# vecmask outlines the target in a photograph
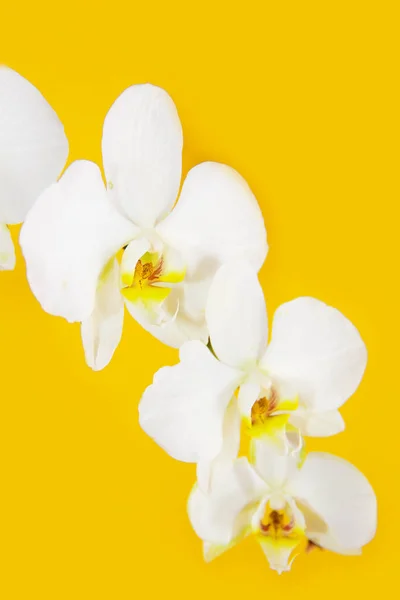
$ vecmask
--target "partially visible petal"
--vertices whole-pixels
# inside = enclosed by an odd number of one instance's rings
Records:
[[[340,544],[338,544],[332,535],[320,533],[316,533],[312,532],[314,533],[310,533],[310,541],[322,549],[328,550],[335,553],[347,556],[358,556],[362,554],[362,548],[353,547],[355,548],[342,547]]]
[[[67,170],[58,183],[54,184],[44,191],[31,210],[21,230],[20,241],[27,266],[27,276],[32,290],[44,309],[51,314],[65,317],[69,322],[82,321],[90,317],[95,307],[98,280],[106,264],[122,246],[135,236],[136,230],[134,226],[120,215],[109,202],[102,180],[99,168],[93,163],[86,161],[75,161]]]
[[[154,323],[154,318],[145,311],[138,303],[134,303],[127,300],[125,304],[128,311],[131,315],[143,328],[160,341],[167,345],[175,348],[179,348],[186,342],[193,340],[200,340],[206,344],[208,339],[208,331],[203,321],[199,323],[188,318],[179,311],[174,316],[172,310],[167,313],[173,317],[162,322],[162,315],[160,319],[160,325]],[[171,299],[172,301],[181,300],[175,293]],[[175,311],[177,306],[175,303]]]
[[[330,532],[327,524],[310,506],[303,503],[298,499],[296,499],[296,504],[302,513],[305,521],[308,539],[311,544],[322,549],[325,549],[343,555],[360,555],[363,549],[355,547],[353,548],[342,547],[333,537]]]
[[[130,309],[130,305],[137,306],[137,310],[141,313],[143,318],[153,325],[160,326],[167,322],[174,319],[178,309],[178,298],[175,294],[171,299],[171,289],[165,287],[149,286],[142,289],[139,295],[134,288],[124,288],[122,291],[130,314],[135,315],[134,310]],[[167,305],[166,301],[169,301]]]
[[[0,223],[0,270],[14,270],[16,262],[15,250],[12,238],[9,230],[6,224]]]
[[[225,412],[223,427],[223,442],[221,450],[217,456],[212,461],[202,460],[197,464],[197,482],[200,488],[205,492],[209,492],[212,487],[213,481],[218,481],[221,472],[238,456],[240,445],[240,431],[241,425],[240,414],[238,410],[237,401],[236,397],[233,397],[230,402]]]
[[[172,286],[179,283],[179,284],[183,282],[186,274],[186,266],[180,253],[173,248],[166,246],[162,252],[162,269],[158,279],[159,283]]]
[[[268,248],[263,218],[256,200],[248,185],[238,172],[223,164],[212,162],[205,162],[191,169],[184,182],[179,200],[171,214],[157,228],[160,235],[166,242],[181,251],[188,266],[188,276],[196,280],[213,275],[220,265],[231,260],[240,260],[244,258],[258,271],[265,259]]]
[[[313,298],[303,297],[284,304],[276,311],[273,322],[272,339],[260,366],[269,372],[278,385],[282,381],[297,391],[300,402],[317,411],[330,411],[338,408],[355,392],[362,378],[366,366],[367,354],[365,346],[357,330],[352,323],[337,310]]]
[[[96,295],[95,307],[92,315],[81,324],[81,332],[86,361],[91,368],[96,371],[103,369],[110,361],[120,341],[122,334],[124,314],[124,306],[119,286],[119,265],[117,259],[112,259],[100,278]]]
[[[11,224],[22,222],[31,207],[40,193],[57,179],[67,160],[69,149],[63,126],[56,114],[42,95],[30,82],[14,71],[0,65],[0,222]]]
[[[207,340],[208,338],[208,331],[205,319],[205,307],[212,278],[205,279],[201,279],[198,281],[192,281],[188,282],[186,277],[183,286],[183,295],[180,314],[183,315],[193,323],[202,324],[207,331]]]
[[[180,120],[174,103],[165,90],[149,84],[131,86],[120,95],[109,110],[104,123],[102,146],[104,167],[111,198],[120,211],[140,227],[152,227],[169,213],[175,203],[180,185],[183,138]]]
[[[205,562],[210,562],[238,544],[245,538],[253,533],[251,523],[258,505],[258,499],[253,503],[248,504],[239,514],[235,520],[233,536],[230,542],[227,544],[214,543],[205,541],[203,543],[203,554]]]
[[[198,462],[202,460],[212,460],[221,450],[223,439],[223,424],[226,410],[237,384],[238,372],[224,365],[217,360],[203,343],[193,340],[183,345],[180,351],[180,363],[172,367],[164,367],[156,373],[152,385],[147,388],[139,404],[139,417],[141,428],[167,452],[176,459],[187,462]]]
[[[131,241],[126,248],[123,253],[121,261],[121,284],[123,288],[131,286],[133,284],[135,271],[138,261],[144,254],[150,250],[151,246],[150,241],[145,237],[139,237]]]
[[[309,453],[297,477],[293,479],[290,485],[293,496],[307,506],[309,510],[314,511],[326,525],[325,532],[318,526],[315,531],[307,530],[307,535],[311,540],[328,549],[339,548],[353,552],[368,543],[375,535],[377,516],[377,509],[375,493],[365,476],[350,463],[333,455],[325,453]]]
[[[249,380],[244,382],[240,387],[238,397],[239,408],[241,416],[251,425],[251,411],[254,404],[259,397],[261,389],[261,385],[257,380]]]
[[[282,454],[276,446],[261,438],[253,438],[251,442],[251,461],[255,469],[260,476],[266,483],[270,489],[280,489],[297,474],[299,459],[296,454]]]
[[[207,281],[203,282],[192,282],[188,283],[184,280],[181,284],[174,286],[173,293],[171,300],[176,302],[173,306],[172,301],[168,303],[176,310],[170,310],[169,313],[170,318],[164,319],[157,319],[162,322],[158,325],[141,308],[137,303],[129,302],[127,298],[126,306],[129,312],[141,325],[145,330],[165,344],[178,349],[186,342],[192,340],[199,340],[207,344],[209,336],[207,326],[205,320],[204,309],[209,285]]]
[[[246,458],[242,457],[236,460],[220,473],[218,480],[214,482],[210,494],[205,494],[197,485],[193,488],[188,501],[188,515],[196,534],[202,539],[213,544],[223,545],[230,544],[245,528],[250,526],[252,514],[256,509],[259,502],[266,490],[265,485],[249,464]],[[247,523],[242,523],[241,514],[248,506],[254,505],[254,511],[246,511]]]
[[[291,414],[289,422],[295,427],[297,427],[304,436],[319,437],[324,437],[334,435],[341,432],[345,429],[345,423],[339,411],[335,410],[320,412],[299,409]]]
[[[264,537],[258,536],[257,540],[258,540],[271,569],[276,571],[280,574],[290,570],[293,561],[300,552],[300,549],[297,553],[296,550],[301,542],[301,540],[294,538],[283,538]]]
[[[289,415],[285,414],[278,415],[272,415],[267,418],[264,423],[256,424],[253,425],[248,428],[248,434],[254,439],[262,440],[266,444],[271,445],[273,449],[283,455],[296,450],[299,445],[299,437],[293,437],[288,429],[288,425]]]
[[[213,348],[218,358],[226,364],[243,369],[253,369],[266,347],[268,336],[268,323],[263,292],[258,280],[256,270],[245,261],[238,262],[225,264],[217,272],[211,285],[206,306],[206,319]]]

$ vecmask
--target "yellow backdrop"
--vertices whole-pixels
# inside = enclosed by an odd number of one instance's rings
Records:
[[[297,559],[290,574],[280,576],[269,570],[260,548],[249,540],[209,565],[203,564],[200,544],[191,529],[185,511],[186,498],[194,479],[195,467],[173,461],[139,430],[136,404],[158,367],[176,362],[177,352],[161,345],[127,316],[123,339],[110,366],[98,374],[85,367],[78,327],[44,313],[28,288],[20,252],[16,272],[0,273],[0,504],[0,596],[6,600],[31,599],[232,598],[246,598],[251,594],[294,596],[299,600],[374,597],[398,586],[400,366],[399,221],[399,166],[398,19],[393,1],[237,2],[210,0],[180,3],[174,0],[45,3],[41,1],[6,2],[1,11],[0,61],[19,71],[40,89],[63,120],[70,143],[70,161],[81,157],[101,161],[100,144],[103,118],[114,99],[128,85],[148,81],[165,87],[176,101],[185,135],[184,171],[204,160],[224,161],[239,170],[251,185],[263,210],[271,249],[261,277],[271,315],[279,304],[300,295],[313,295],[339,308],[357,325],[369,349],[368,371],[358,392],[343,409],[347,431],[329,440],[314,440],[308,447],[334,452],[357,464],[375,487],[379,503],[379,534],[360,557],[343,557],[319,551]]]

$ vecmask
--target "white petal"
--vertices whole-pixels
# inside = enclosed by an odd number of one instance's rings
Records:
[[[327,525],[327,532],[306,530],[308,537],[327,548],[341,548],[345,551],[354,550],[360,548],[371,540],[374,536],[376,528],[377,510],[375,494],[370,484],[363,474],[350,463],[333,455],[324,453],[309,453],[298,475],[291,483],[291,493],[322,519]]]
[[[251,418],[251,410],[254,404],[257,400],[259,396],[261,389],[261,385],[256,381],[252,381],[251,379],[243,383],[240,387],[238,397],[239,406],[240,414],[245,418]]]
[[[266,347],[268,335],[268,323],[263,292],[258,280],[256,271],[246,261],[224,264],[218,271],[211,285],[206,307],[206,319],[213,348],[218,358],[227,364],[244,369],[254,368]]]
[[[253,533],[252,529],[250,524],[259,503],[256,500],[256,503],[249,503],[240,513],[235,520],[233,534],[234,536],[228,544],[223,544],[203,541],[203,557],[206,562],[210,562],[238,544],[244,539]]]
[[[15,267],[16,260],[14,244],[9,230],[6,224],[0,223],[0,270],[13,270]]]
[[[195,340],[199,340],[207,344],[209,336],[207,326],[205,320],[204,309],[209,286],[209,282],[200,281],[187,283],[184,281],[174,289],[174,298],[177,302],[177,306],[178,310],[173,319],[163,322],[161,326],[155,325],[139,307],[128,301],[126,303],[127,308],[130,313],[142,326],[146,330],[163,343],[176,348],[180,348],[186,341]]]
[[[336,541],[330,534],[318,533],[310,533],[310,541],[311,541],[321,548],[339,554],[347,556],[357,556],[362,554],[362,548],[348,548],[340,546]]]
[[[37,89],[28,81],[13,70],[0,66],[0,221],[9,224],[22,222],[37,197],[45,188],[56,180],[63,168],[68,156],[68,142],[62,125],[55,112]]]
[[[217,361],[209,350],[200,341],[192,341],[183,345],[180,351],[180,363],[172,367],[164,367],[156,373],[152,385],[147,388],[139,405],[140,426],[149,435],[174,458],[187,462],[197,462],[203,459],[212,460],[221,450],[223,439],[223,423],[226,409],[237,384],[237,372]]]
[[[266,439],[260,438],[261,439],[254,438],[251,443],[251,452],[252,462],[256,471],[265,482],[269,488],[278,491],[284,488],[286,482],[291,480],[297,473],[298,467],[298,458],[296,454],[291,455],[289,454],[284,455],[279,450],[276,445],[272,444]]]
[[[212,276],[220,265],[230,260],[240,260],[244,258],[257,270],[262,266],[268,250],[265,228],[261,211],[254,196],[245,180],[233,169],[223,164],[211,162],[207,162],[196,166],[188,174],[184,182],[179,201],[169,217],[159,225],[158,230],[165,241],[182,252],[188,267],[188,276],[198,279],[205,276]]]
[[[188,317],[184,312],[179,310],[174,319],[168,321],[161,325],[155,325],[138,304],[126,301],[125,305],[131,315],[145,330],[165,344],[175,348],[179,348],[186,342],[192,340],[199,340],[207,344],[208,336],[208,330],[204,321],[199,322]]]
[[[27,275],[32,290],[44,309],[51,314],[64,317],[69,321],[85,321],[94,311],[98,279],[105,265],[125,243],[134,237],[136,230],[130,222],[120,216],[108,200],[99,169],[95,164],[87,161],[77,161],[72,164],[58,182],[49,187],[39,198],[30,212],[21,230],[20,240],[27,265]]]
[[[178,318],[175,324],[191,322],[194,327],[194,335],[199,328],[205,329],[204,314],[208,290],[213,277],[220,265],[231,260],[248,260],[257,271],[265,258],[268,249],[263,219],[258,205],[246,182],[236,171],[225,165],[210,162],[201,164],[190,171],[184,183],[179,201],[170,215],[157,226],[157,231],[166,244],[177,249],[181,254],[186,265],[185,292],[180,304]],[[185,335],[189,330],[185,326]]]
[[[223,427],[223,442],[221,450],[217,456],[212,461],[202,460],[197,465],[197,482],[200,488],[205,492],[209,492],[214,480],[218,481],[221,471],[225,470],[229,464],[237,458],[240,446],[240,437],[241,421],[236,398],[233,397],[225,412]]]
[[[119,286],[119,265],[117,259],[112,259],[111,263],[106,268],[100,279],[96,295],[96,301],[94,310],[91,316],[82,323],[81,328],[82,341],[84,347],[86,362],[93,370],[97,371],[103,369],[110,361],[120,341],[122,334],[124,314],[124,305]]]
[[[187,277],[183,283],[183,294],[181,310],[181,314],[183,314],[194,323],[203,324],[207,331],[207,340],[208,338],[208,331],[205,320],[205,308],[209,290],[213,277],[201,279],[198,281],[187,281]]]
[[[295,552],[299,542],[297,539],[283,538],[274,539],[273,537],[267,537],[263,538],[260,536],[258,540],[271,569],[275,571],[279,574],[281,574],[290,570],[293,561],[296,556]]]
[[[337,310],[315,299],[306,297],[296,299],[281,306],[276,312],[274,317],[271,342],[261,364],[278,382],[283,381],[296,389],[301,403],[318,411],[335,409],[341,406],[356,390],[362,378],[366,365],[367,355],[365,346],[356,328]]]
[[[341,432],[345,429],[345,423],[340,413],[336,410],[320,412],[317,412],[299,409],[290,415],[289,423],[298,428],[303,436],[324,437],[334,435]]]
[[[194,487],[188,501],[188,510],[189,518],[196,533],[200,538],[214,544],[229,544],[236,536],[240,535],[238,525],[240,522],[240,529],[251,524],[252,511],[247,512],[248,519],[247,523],[243,523],[243,519],[240,518],[243,511],[250,505],[259,501],[265,492],[265,485],[249,464],[246,458],[242,457],[230,464],[219,476],[218,480],[213,484],[210,494],[205,494],[198,486]]]
[[[114,103],[107,115],[104,124],[102,146],[104,167],[108,186],[114,203],[124,214],[140,227],[151,227],[169,213],[175,203],[180,185],[183,137],[181,125],[175,105],[167,93],[161,88],[147,84],[133,86],[125,90]]]

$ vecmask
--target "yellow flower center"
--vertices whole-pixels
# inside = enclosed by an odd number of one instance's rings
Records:
[[[273,387],[269,399],[265,396],[258,399],[253,405],[251,411],[251,422],[252,426],[264,424],[266,421],[276,409],[278,404],[278,397],[276,392]]]
[[[167,299],[171,292],[174,285],[183,281],[185,274],[185,269],[179,270],[172,267],[160,252],[147,252],[136,262],[134,270],[128,261],[126,267],[124,264],[124,259],[122,259],[122,293],[128,301],[135,303],[139,302],[156,315],[158,310],[155,307],[160,305]]]
[[[277,510],[276,509],[272,510],[268,502],[267,503],[264,514],[260,522],[260,533],[266,536],[270,536],[276,539],[278,538],[291,536],[295,525],[293,517],[287,509]]]
[[[298,408],[298,396],[290,399],[280,398],[277,388],[271,387],[271,389],[255,401],[252,406],[250,416],[247,420],[247,428],[248,432],[251,437],[258,437],[267,436],[272,437],[279,441],[285,433],[290,427],[289,420],[290,414]]]
[[[148,256],[144,255],[137,263],[135,269],[134,275],[131,287],[138,285],[142,288],[146,285],[150,285],[158,281],[162,273],[163,269],[163,262],[162,257],[154,262],[144,262],[144,260],[148,259]]]

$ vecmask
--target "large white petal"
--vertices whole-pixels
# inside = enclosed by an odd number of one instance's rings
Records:
[[[124,304],[120,291],[119,265],[117,259],[112,259],[110,264],[106,266],[105,271],[100,278],[96,295],[95,307],[91,316],[82,323],[81,328],[82,340],[87,364],[95,371],[103,369],[110,361],[120,341],[122,334],[124,314]]]
[[[366,366],[367,354],[365,346],[357,330],[352,323],[337,310],[313,298],[302,297],[282,305],[275,313],[272,331],[272,340],[262,361],[262,367],[268,371],[272,377],[289,385],[298,392],[300,403],[318,411],[335,409],[341,406],[356,390],[362,378]]]
[[[213,485],[209,494],[205,493],[196,485],[189,496],[188,505],[188,512],[191,523],[197,535],[202,539],[215,544],[227,545],[242,532],[238,530],[238,523],[241,528],[251,524],[252,511],[247,511],[248,522],[244,524],[241,515],[248,506],[259,501],[266,491],[264,483],[258,476],[249,464],[246,458],[242,457],[233,462],[219,474],[219,478]]]
[[[227,165],[211,162],[204,162],[190,170],[184,182],[179,200],[169,217],[158,226],[159,234],[172,246],[179,249],[186,260],[189,276],[198,276],[202,273],[210,275],[217,270],[218,266],[230,260],[247,259],[257,271],[264,262],[268,249],[264,220],[256,200],[247,183],[239,173]]]
[[[96,292],[99,277],[105,265],[115,253],[135,235],[136,229],[131,223],[120,215],[108,200],[99,169],[96,164],[86,161],[76,161],[67,170],[58,183],[54,184],[44,191],[31,210],[21,230],[20,240],[27,266],[27,275],[32,290],[44,309],[51,314],[64,317],[69,321],[83,321],[91,316],[95,306]]]
[[[223,439],[223,425],[225,412],[237,384],[238,372],[217,361],[207,347],[199,341],[191,341],[183,345],[180,351],[180,363],[172,367],[164,367],[156,373],[152,385],[147,388],[139,405],[139,418],[142,428],[149,435],[174,458],[187,462],[197,462],[203,459],[211,461],[221,450]]]
[[[6,224],[0,223],[0,270],[13,270],[15,267],[16,260],[14,244],[9,230]]]
[[[111,197],[120,210],[135,223],[142,227],[150,227],[167,215],[175,203],[180,185],[183,138],[181,125],[175,105],[169,95],[161,88],[148,84],[133,86],[125,90],[114,103],[108,113],[104,122],[102,146],[104,167]]]
[[[190,171],[184,183],[179,201],[170,215],[157,226],[157,231],[166,244],[177,249],[180,253],[186,265],[185,292],[180,304],[178,318],[175,324],[190,322],[194,325],[194,332],[200,328],[205,329],[204,315],[208,289],[214,276],[220,265],[229,261],[247,259],[257,271],[263,262],[268,249],[264,224],[261,212],[252,192],[243,178],[235,171],[226,165],[208,162],[200,164]]]
[[[244,258],[258,271],[265,259],[268,249],[263,218],[257,202],[247,183],[237,171],[223,164],[211,162],[205,162],[191,169],[184,182],[179,200],[173,211],[157,228],[162,238],[182,253],[188,268],[187,276],[197,281],[212,276],[220,265],[230,260],[240,260]]]
[[[56,180],[63,168],[68,156],[68,143],[63,126],[54,111],[39,91],[27,80],[11,69],[0,66],[0,221],[9,224],[22,222],[37,197],[45,188]]]
[[[291,482],[291,493],[324,521],[327,526],[327,531],[322,531],[318,526],[314,532],[308,524],[307,536],[313,541],[335,551],[346,552],[359,549],[373,538],[376,530],[377,510],[375,494],[367,478],[350,463],[333,455],[325,453],[309,453],[298,475]]]
[[[206,319],[213,348],[218,358],[227,364],[244,369],[255,367],[256,363],[261,356],[266,347],[268,336],[268,324],[265,303],[262,289],[259,283],[255,269],[244,261],[223,265],[217,272],[211,285],[206,306]]]

